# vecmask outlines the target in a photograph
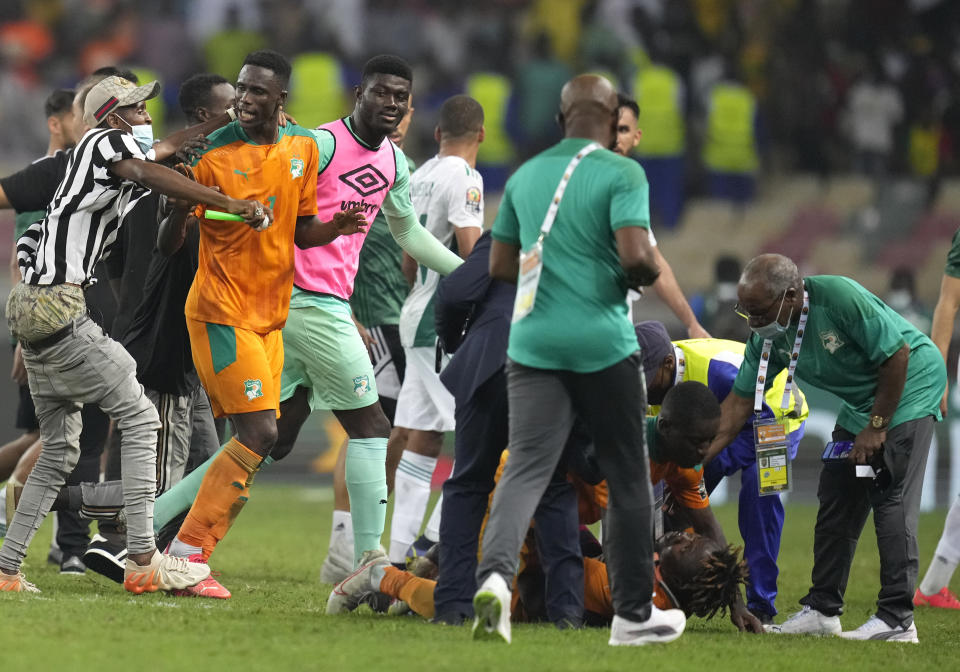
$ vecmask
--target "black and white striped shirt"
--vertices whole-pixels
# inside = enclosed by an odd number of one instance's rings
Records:
[[[112,163],[128,159],[146,159],[143,153],[131,135],[118,129],[95,128],[87,132],[75,148],[67,166],[66,173],[42,221],[32,225],[17,243],[18,263],[24,283],[35,285],[51,285],[70,283],[86,286],[92,281],[94,265],[108,255],[124,218],[134,206],[149,190],[138,184],[113,175],[107,170]]]

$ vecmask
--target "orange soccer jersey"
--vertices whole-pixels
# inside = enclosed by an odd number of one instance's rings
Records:
[[[295,125],[280,126],[277,143],[268,145],[255,145],[235,121],[209,136],[210,145],[194,166],[195,177],[201,184],[218,187],[230,197],[260,201],[273,209],[274,220],[269,230],[257,232],[243,222],[202,219],[200,229],[199,267],[186,302],[185,315],[197,321],[235,326],[261,333],[281,328],[287,317],[294,275],[294,237],[297,216],[316,215],[316,180],[319,153],[314,136],[307,130]]]

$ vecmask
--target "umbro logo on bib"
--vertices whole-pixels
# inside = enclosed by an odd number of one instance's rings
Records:
[[[339,176],[339,180],[353,189],[364,198],[389,186],[388,181],[382,173],[370,164],[366,164]]]

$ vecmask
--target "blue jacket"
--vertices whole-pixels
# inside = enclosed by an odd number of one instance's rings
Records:
[[[435,323],[438,336],[446,351],[456,353],[440,376],[441,381],[454,396],[458,405],[468,400],[478,388],[505,365],[510,326],[516,289],[514,285],[492,279],[489,273],[489,259],[492,239],[488,231],[480,237],[466,262],[441,281],[435,295]],[[465,337],[461,338],[465,324],[467,329]]]

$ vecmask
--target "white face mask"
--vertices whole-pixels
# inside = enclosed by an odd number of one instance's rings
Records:
[[[765,340],[770,339],[774,339],[786,333],[787,327],[779,323],[779,316],[782,310],[783,304],[785,300],[785,292],[780,304],[776,317],[771,323],[758,327],[750,327],[753,332]],[[793,308],[791,306],[790,314],[786,323],[789,324],[792,317]]]
[[[140,148],[146,153],[153,148],[154,141],[153,129],[151,124],[144,124],[133,126],[117,115],[117,118],[130,127],[130,132]]]

